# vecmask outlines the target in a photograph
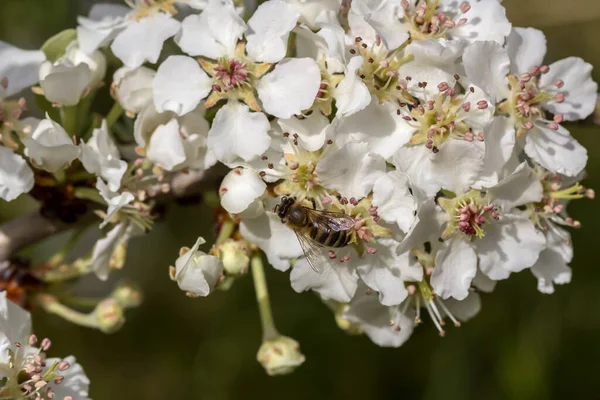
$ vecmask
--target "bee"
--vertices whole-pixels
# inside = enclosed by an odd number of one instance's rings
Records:
[[[355,236],[355,220],[347,214],[316,209],[314,199],[312,209],[299,204],[294,197],[283,196],[280,203],[273,210],[289,228],[295,232],[308,262],[314,271],[320,272],[320,265],[331,262],[324,248],[341,248],[347,246]]]

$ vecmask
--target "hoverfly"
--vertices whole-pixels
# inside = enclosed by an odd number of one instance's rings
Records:
[[[301,205],[294,197],[283,196],[280,203],[273,210],[287,226],[295,232],[308,262],[313,270],[320,272],[319,265],[329,263],[330,259],[323,250],[327,248],[341,248],[348,245],[355,235],[355,220],[347,214],[322,210],[316,210],[314,200],[312,209]]]

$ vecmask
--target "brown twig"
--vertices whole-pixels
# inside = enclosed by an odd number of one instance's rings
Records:
[[[12,220],[0,225],[0,261],[9,259],[14,253],[23,248],[41,241],[49,237],[74,227],[78,223],[93,219],[93,213],[83,216],[78,222],[69,224],[59,220],[45,217],[38,210],[27,215]],[[165,204],[177,198],[183,198],[201,193],[205,189],[217,184],[227,171],[223,166],[218,165],[203,173],[193,171],[175,174],[170,181],[171,192],[160,196],[156,199],[158,203]]]

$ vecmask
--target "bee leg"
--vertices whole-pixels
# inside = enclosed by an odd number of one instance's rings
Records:
[[[307,198],[307,200],[310,200],[312,204],[314,210],[316,210],[316,202],[314,198]]]
[[[273,212],[275,213],[278,213],[280,206],[280,204],[278,204],[273,208]]]

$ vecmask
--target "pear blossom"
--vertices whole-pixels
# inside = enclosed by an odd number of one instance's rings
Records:
[[[586,118],[593,112],[596,102],[597,85],[591,78],[592,66],[579,58],[572,57],[558,61],[548,66],[542,63],[546,51],[545,38],[542,32],[532,28],[514,28],[508,39],[506,49],[493,42],[477,42],[468,46],[463,56],[466,74],[474,84],[479,85],[496,101],[502,101],[498,106],[498,110],[508,115],[513,123],[519,143],[527,155],[550,171],[570,176],[577,176],[583,169],[587,161],[587,151],[569,133],[560,123],[564,120],[569,121]],[[490,61],[481,65],[481,59]]]
[[[204,107],[210,107],[223,98],[229,101],[218,111],[208,136],[208,146],[221,162],[230,163],[238,159],[249,161],[256,158],[270,146],[267,133],[269,126],[267,118],[261,111],[279,118],[289,118],[311,107],[319,90],[320,76],[318,65],[310,58],[284,59],[288,36],[300,16],[294,9],[280,0],[271,0],[262,4],[246,25],[236,13],[230,0],[223,2],[215,0],[211,2],[202,14],[188,16],[182,23],[182,30],[176,41],[185,52],[192,56],[202,56],[200,63],[187,56],[171,56],[160,65],[153,83],[154,103],[157,111],[172,111],[181,116],[196,108],[202,99],[207,98]],[[197,41],[198,34],[206,35],[205,40]],[[245,35],[247,42],[238,42]]]
[[[129,192],[118,193],[118,192],[110,190],[109,186],[99,177],[97,180],[96,187],[104,200],[107,203],[108,207],[104,220],[99,227],[102,228],[107,225],[116,214],[123,208],[128,206],[135,198],[133,194]]]
[[[88,172],[93,173],[106,180],[111,191],[117,191],[121,184],[121,180],[127,168],[127,163],[120,159],[119,151],[113,141],[108,132],[106,120],[103,120],[101,127],[93,130],[92,136],[86,144],[82,142],[79,146],[81,150],[80,159],[84,167]]]
[[[223,264],[217,257],[207,254],[199,250],[199,246],[205,243],[204,239],[200,237],[191,249],[185,247],[181,249],[180,254],[175,263],[175,267],[170,267],[170,275],[172,280],[176,281],[181,290],[186,291],[190,297],[200,296],[205,297],[213,291],[218,283],[223,272]]]
[[[30,313],[7,299],[7,292],[3,290],[0,294],[0,378],[5,379],[1,392],[3,396],[12,398],[23,397],[24,389],[39,397],[51,398],[55,395],[65,398],[89,399],[88,392],[90,382],[81,366],[72,355],[65,358],[46,358],[46,353],[51,346],[51,341],[46,338],[39,342],[36,336],[32,334],[31,318]]]
[[[164,42],[178,33],[181,24],[172,16],[177,13],[176,4],[185,4],[193,7],[198,6],[194,0],[126,0],[128,7],[112,4],[97,4],[93,6],[88,17],[79,16],[77,30],[78,38],[82,50],[89,54],[101,47],[110,45],[112,51],[128,68],[137,68],[145,62],[156,63],[162,50]]]
[[[25,153],[31,160],[34,166],[45,170],[49,172],[56,172],[66,167],[80,155],[80,148],[74,144],[62,126],[46,115],[46,118],[39,123],[34,131],[29,136],[25,136],[22,140],[25,147]]]
[[[128,115],[133,116],[140,112],[152,102],[152,84],[156,71],[146,67],[141,66],[137,68],[121,67],[113,74],[113,82],[111,86],[111,93]]]

